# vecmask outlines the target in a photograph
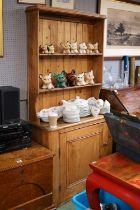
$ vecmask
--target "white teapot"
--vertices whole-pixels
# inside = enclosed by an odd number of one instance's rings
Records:
[[[62,100],[63,106],[63,120],[66,122],[70,123],[79,122],[80,120],[80,110],[73,102],[69,102],[64,100]]]

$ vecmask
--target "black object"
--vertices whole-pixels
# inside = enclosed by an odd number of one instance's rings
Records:
[[[135,161],[140,162],[140,121],[138,118],[130,116],[126,114],[116,113],[108,113],[104,115],[104,116],[108,126],[113,139],[116,143],[116,150],[121,153],[125,155],[131,159]]]
[[[101,209],[104,210],[117,210],[118,209],[116,204],[114,203],[110,203],[106,204],[101,204]]]
[[[1,86],[0,89],[0,124],[6,124],[14,122],[19,122],[20,120],[20,89],[15,87],[9,86]]]
[[[31,135],[32,137],[32,127],[30,123],[26,121],[21,120],[19,123],[14,123],[10,124],[0,125],[0,153],[1,153],[14,150],[16,149],[20,149],[26,147],[30,147],[32,144]]]

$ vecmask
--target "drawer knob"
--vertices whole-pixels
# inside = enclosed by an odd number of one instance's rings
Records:
[[[19,164],[23,162],[22,159],[17,159],[16,162],[17,163]]]

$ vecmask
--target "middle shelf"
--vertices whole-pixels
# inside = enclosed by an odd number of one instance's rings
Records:
[[[83,86],[85,85],[81,86],[76,86],[70,87],[60,88],[46,89],[41,89],[40,87],[39,92],[39,93],[52,92],[60,91],[61,89],[61,91],[64,90],[77,89],[89,87],[100,86],[103,84],[101,83],[96,83],[93,85],[87,85]]]

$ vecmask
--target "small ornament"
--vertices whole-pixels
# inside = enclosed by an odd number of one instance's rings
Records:
[[[85,85],[86,85],[84,78],[84,73],[80,73],[82,74],[78,74],[76,78],[76,83],[78,86]]]
[[[48,54],[54,54],[54,49],[55,51],[54,46],[55,45],[50,44],[49,46],[48,44]]]
[[[93,53],[99,53],[98,46],[98,42],[97,41],[96,43],[92,45],[94,46]]]
[[[94,85],[94,79],[93,70],[90,71],[85,73],[85,80],[86,84],[93,85]]]
[[[70,44],[70,52],[73,54],[77,54],[78,53],[78,49],[77,42],[74,42]]]
[[[42,89],[53,89],[54,87],[52,83],[51,77],[51,73],[47,74],[44,75],[40,74],[39,77],[42,81],[43,82]]]
[[[72,73],[64,73],[66,74],[66,78],[67,80],[68,86],[75,86],[76,84],[76,73],[74,69],[70,72]]]
[[[63,88],[67,87],[66,83],[66,79],[64,71],[63,71],[59,74],[53,73],[53,76],[56,80],[56,86],[59,88]]]
[[[82,54],[86,54],[87,47],[85,43],[86,42],[83,42],[79,44],[79,53]]]
[[[67,41],[66,43],[62,43],[60,44],[63,48],[63,54],[70,54],[70,42]]]
[[[39,48],[39,53],[44,54],[48,54],[48,48],[47,44],[43,45],[40,45]]]
[[[94,45],[92,43],[88,43],[87,46],[87,54],[92,54],[94,49]]]

